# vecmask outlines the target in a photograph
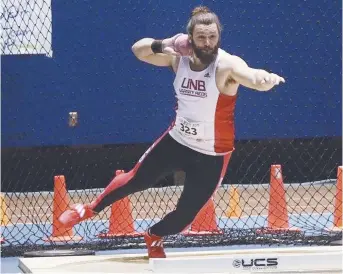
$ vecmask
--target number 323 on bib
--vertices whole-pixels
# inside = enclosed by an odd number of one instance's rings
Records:
[[[177,121],[176,125],[178,129],[178,130],[181,134],[190,138],[199,138],[203,137],[204,131],[203,125],[202,125],[199,123],[191,123],[184,119],[177,119]]]

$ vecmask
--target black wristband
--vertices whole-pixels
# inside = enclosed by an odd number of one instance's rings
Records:
[[[153,53],[162,53],[162,40],[154,40],[151,45],[151,49]]]

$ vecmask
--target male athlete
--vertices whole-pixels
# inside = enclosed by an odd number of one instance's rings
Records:
[[[219,48],[221,33],[221,25],[216,14],[205,7],[197,7],[193,11],[187,26],[188,37],[192,50],[190,56],[182,56],[176,51],[175,42],[179,35],[162,40],[157,40],[150,38],[141,39],[132,46],[132,51],[139,60],[157,66],[170,67],[176,73],[174,85],[177,100],[176,119],[168,129],[144,154],[131,171],[124,173],[118,174],[92,204],[80,205],[74,205],[60,216],[60,221],[67,227],[71,227],[78,223],[95,215],[111,204],[133,193],[147,189],[155,185],[162,175],[177,170],[183,170],[186,174],[184,188],[175,210],[166,215],[161,221],[150,227],[144,236],[150,258],[162,258],[166,257],[163,247],[162,237],[181,232],[191,224],[197,214],[211,197],[223,179],[234,147],[234,112],[239,84],[257,91],[267,91],[285,80],[280,76],[263,70],[250,68],[241,58],[230,54]]]

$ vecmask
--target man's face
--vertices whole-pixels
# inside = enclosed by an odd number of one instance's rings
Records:
[[[217,25],[214,23],[209,25],[199,24],[195,25],[191,39],[192,45],[193,50],[195,54],[203,64],[207,64],[211,63],[214,59],[218,51],[219,45],[219,35]]]

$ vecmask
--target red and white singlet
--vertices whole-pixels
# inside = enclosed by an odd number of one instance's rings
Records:
[[[175,123],[169,133],[176,141],[196,151],[209,155],[224,155],[233,151],[235,134],[234,123],[234,112],[237,95],[233,96],[224,95],[220,93],[217,87],[215,74],[220,56],[223,52],[219,49],[217,57],[205,70],[199,71],[191,71],[189,63],[189,57],[181,57],[173,85],[175,90],[177,101],[176,117]]]

